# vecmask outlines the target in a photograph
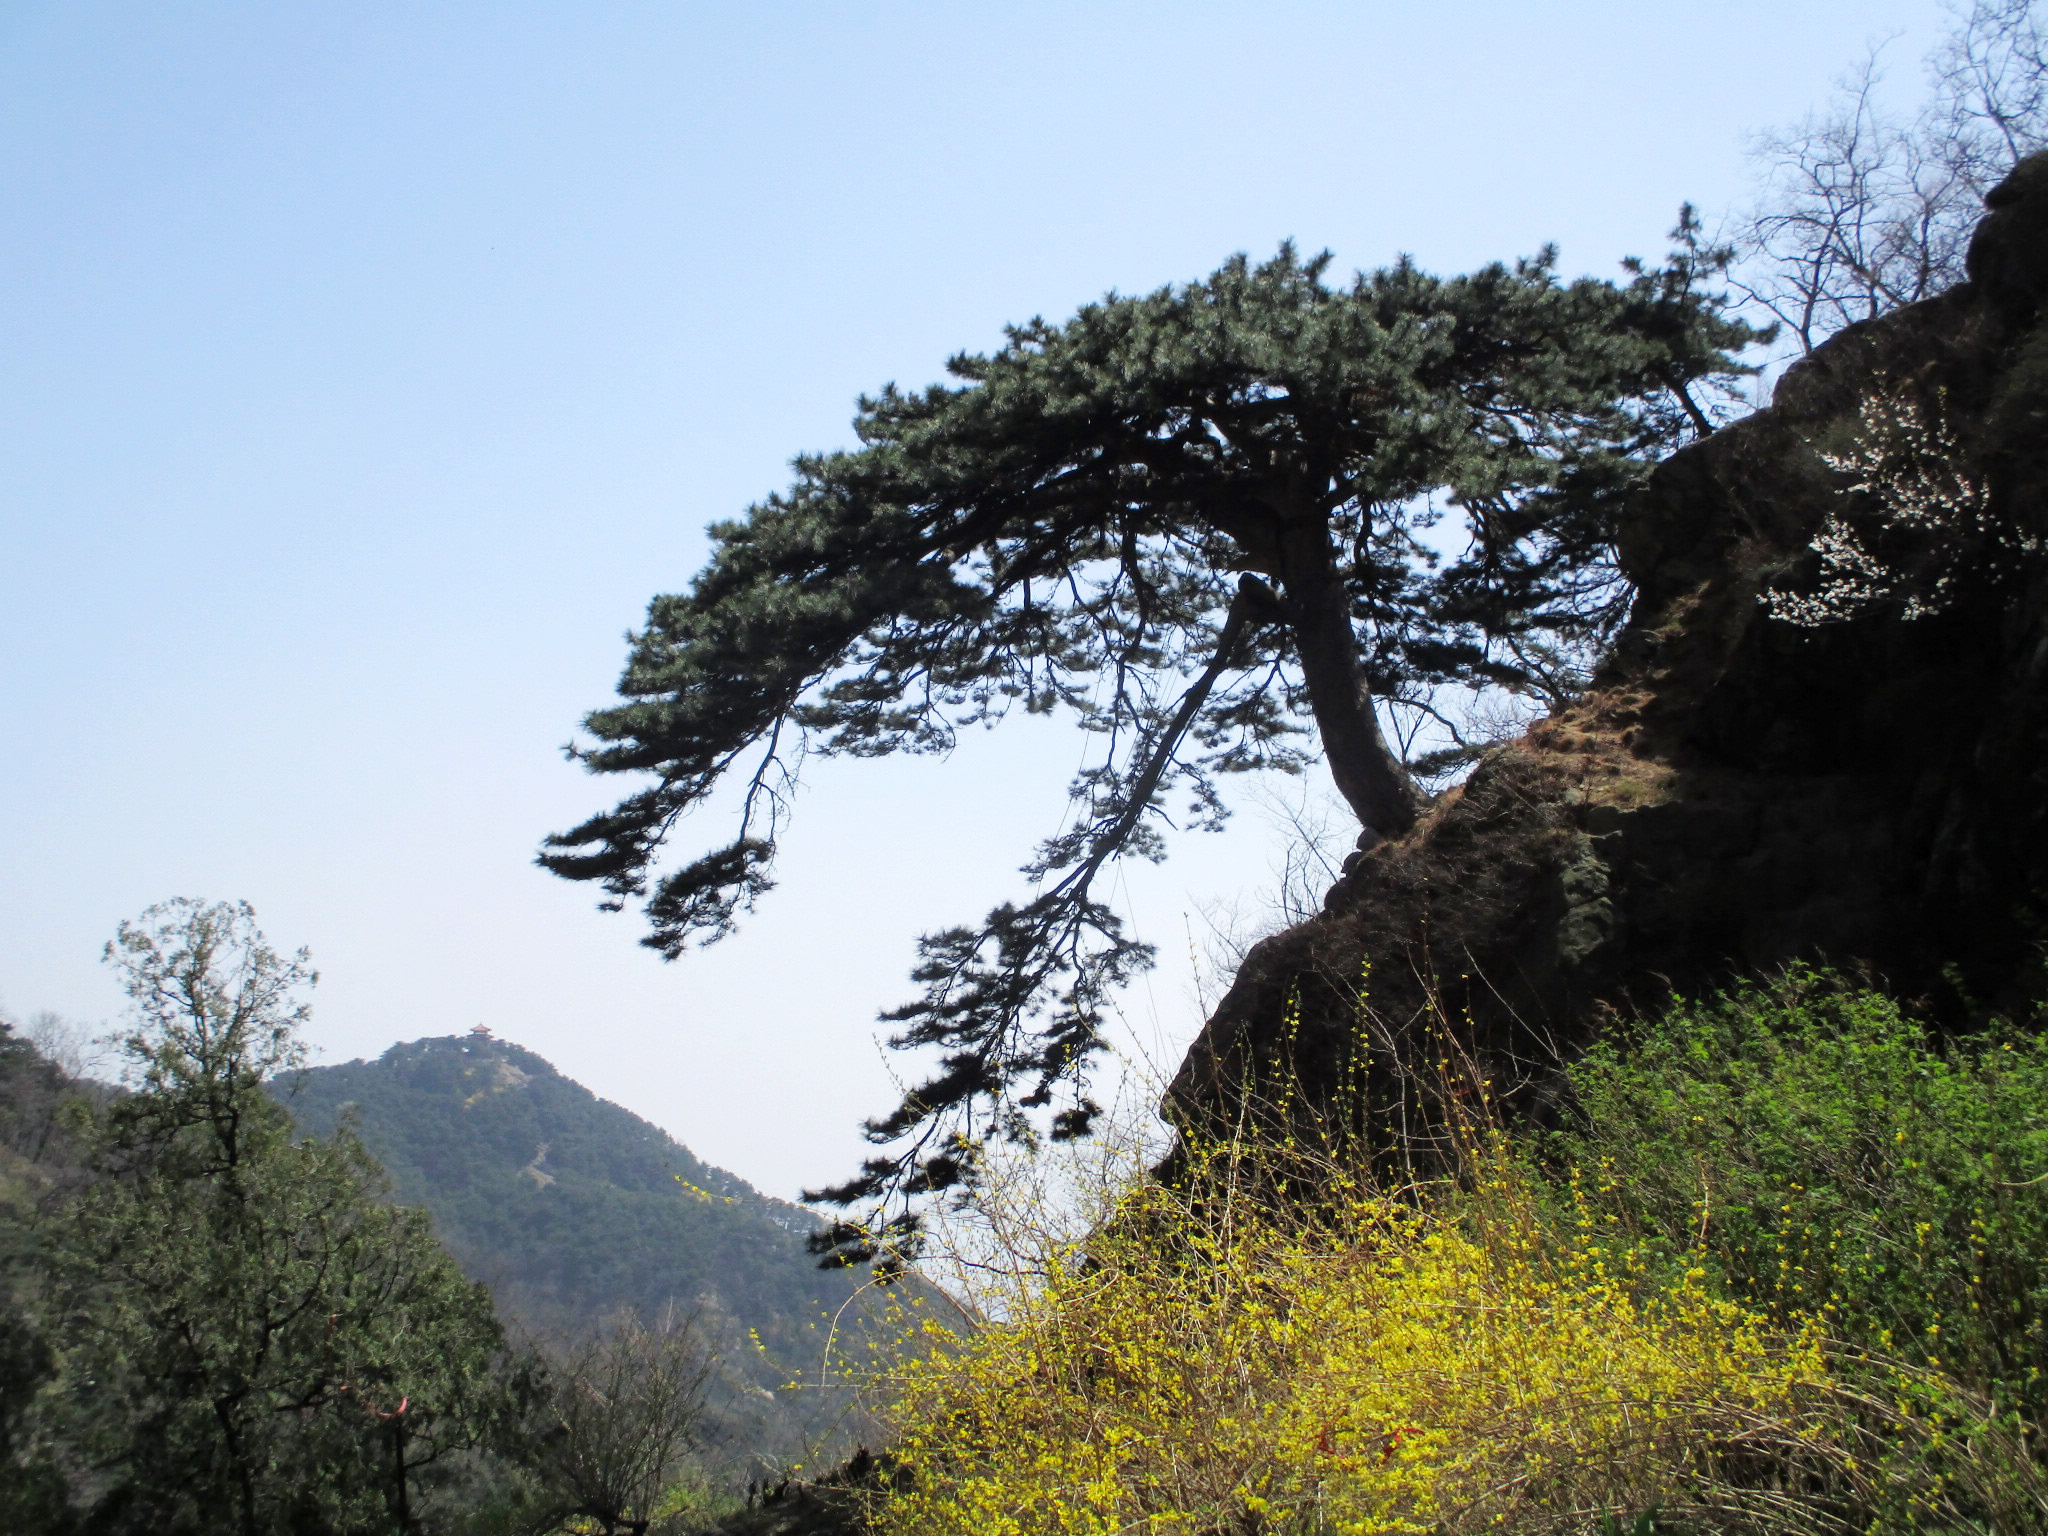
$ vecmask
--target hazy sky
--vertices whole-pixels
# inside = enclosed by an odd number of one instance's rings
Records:
[[[310,945],[322,971],[313,1041],[331,1061],[483,1022],[777,1195],[852,1171],[856,1122],[892,1097],[872,1016],[904,997],[917,932],[973,918],[1021,885],[1015,867],[1057,820],[1079,743],[1057,729],[1008,727],[942,762],[832,764],[816,770],[785,849],[781,887],[739,938],[669,965],[637,945],[641,927],[530,865],[537,839],[617,797],[560,758],[582,712],[605,701],[649,596],[682,585],[704,557],[703,526],[783,484],[790,454],[845,443],[854,396],[887,380],[923,384],[954,350],[991,347],[1003,322],[1207,273],[1233,251],[1331,247],[1344,269],[1409,253],[1443,271],[1560,243],[1567,270],[1609,273],[1624,254],[1658,255],[1681,198],[1717,212],[1742,200],[1744,132],[1800,115],[1868,39],[1897,31],[1894,75],[1909,86],[1941,20],[1931,0],[1264,4],[58,5],[7,0],[0,13],[0,1003],[102,1021],[121,1003],[97,956],[117,921],[168,895],[249,898],[274,941]],[[1167,1063],[1199,1023],[1185,957],[1195,904],[1269,883],[1267,828],[1255,813],[1118,889],[1169,962],[1130,999],[1134,1028]]]

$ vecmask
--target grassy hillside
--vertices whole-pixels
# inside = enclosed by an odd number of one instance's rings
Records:
[[[310,1069],[286,1093],[290,1109],[304,1129],[325,1135],[346,1114],[391,1175],[396,1200],[428,1209],[442,1238],[472,1276],[489,1284],[506,1319],[544,1337],[573,1337],[623,1306],[652,1318],[670,1303],[693,1312],[722,1355],[718,1440],[726,1458],[797,1459],[826,1436],[844,1439],[847,1402],[838,1390],[785,1390],[793,1378],[816,1384],[830,1321],[862,1285],[862,1274],[818,1271],[803,1245],[815,1217],[703,1162],[662,1130],[591,1093],[530,1051],[479,1034],[424,1039],[394,1046],[378,1059]]]

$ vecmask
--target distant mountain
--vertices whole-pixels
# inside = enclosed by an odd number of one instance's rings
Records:
[[[394,1046],[377,1059],[308,1069],[281,1094],[304,1130],[327,1135],[345,1115],[392,1176],[395,1200],[428,1210],[442,1238],[468,1272],[491,1288],[506,1319],[543,1338],[575,1337],[624,1306],[651,1319],[671,1304],[693,1313],[723,1359],[715,1408],[725,1458],[806,1459],[845,1439],[849,1394],[842,1389],[784,1390],[792,1379],[816,1384],[831,1323],[838,1317],[842,1344],[865,1325],[865,1296],[841,1313],[866,1279],[860,1272],[817,1270],[803,1240],[818,1220],[800,1207],[764,1196],[732,1174],[706,1164],[656,1126],[593,1094],[529,1050],[479,1034],[421,1039]]]

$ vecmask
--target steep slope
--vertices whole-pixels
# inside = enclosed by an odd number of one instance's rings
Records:
[[[1993,193],[1970,254],[1970,281],[1937,298],[1847,330],[1784,375],[1771,407],[1680,452],[1656,471],[1620,530],[1620,561],[1638,593],[1632,621],[1592,694],[1491,755],[1409,835],[1356,855],[1319,917],[1256,947],[1178,1073],[1168,1104],[1183,1119],[1224,1111],[1286,1077],[1301,1104],[1326,1098],[1366,1054],[1386,1125],[1425,1086],[1399,1070],[1442,1054],[1425,1046],[1434,997],[1512,1108],[1540,1115],[1558,1072],[1607,1017],[1802,956],[1871,970],[1933,1019],[1963,1025],[1989,1008],[2023,1009],[2038,998],[2048,918],[2048,494],[2048,157],[2035,157]],[[1822,544],[1847,526],[1879,553],[1837,622],[1805,627],[1774,614],[1768,592],[1827,593]],[[1842,467],[1873,439],[1872,412],[1922,424],[1890,491]],[[1868,588],[1897,580],[1892,600],[1868,600]]]
[[[846,1271],[820,1272],[805,1251],[804,1238],[816,1218],[704,1163],[666,1133],[566,1078],[543,1058],[508,1042],[475,1033],[396,1044],[379,1059],[310,1069],[285,1096],[303,1128],[324,1135],[346,1116],[392,1176],[395,1199],[428,1209],[441,1236],[470,1274],[490,1286],[505,1317],[542,1337],[575,1337],[623,1306],[651,1319],[671,1304],[694,1314],[723,1359],[716,1405],[728,1457],[794,1458],[834,1430],[849,1408],[843,1391],[782,1390],[794,1378],[816,1383],[827,1330],[863,1279]]]

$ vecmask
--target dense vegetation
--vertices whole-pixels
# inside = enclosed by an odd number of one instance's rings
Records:
[[[1540,1137],[1504,1134],[1459,1058],[1455,1022],[1437,1020],[1436,1173],[1394,1184],[1366,1174],[1342,1134],[1186,1142],[1170,1177],[1136,1168],[1102,1218],[1065,1233],[1016,1173],[982,1181],[997,1245],[977,1266],[980,1327],[925,1310],[917,1348],[867,1380],[894,1446],[882,1477],[837,1512],[895,1536],[998,1532],[1907,1531],[2048,1529],[2048,1471],[2036,1453],[2048,1400],[2048,1050],[2037,1019],[1940,1039],[1891,997],[1825,972],[1796,968],[1615,1032],[1572,1070],[1566,1113]],[[0,1342],[0,1509],[13,1529],[66,1532],[626,1531],[689,1526],[681,1450],[703,1427],[706,1338],[628,1319],[549,1359],[509,1347],[486,1293],[463,1276],[416,1210],[395,1205],[349,1114],[393,1125],[411,1187],[445,1194],[449,1223],[474,1243],[552,1229],[517,1204],[561,1195],[560,1220],[645,1222],[696,1255],[752,1230],[764,1271],[845,1288],[844,1274],[794,1270],[804,1224],[517,1049],[485,1038],[430,1040],[308,1078],[295,1128],[268,1089],[296,1064],[301,969],[267,950],[237,910],[174,904],[124,928],[117,954],[137,1003],[128,1091],[85,1093],[18,1039],[0,1041],[11,1307]],[[668,1285],[635,1301],[702,1300],[736,1281],[675,1266],[562,1267],[559,1226],[507,1285],[562,1325],[595,1315],[595,1283]]]
[[[1440,1179],[1394,1186],[1360,1177],[1341,1144],[1233,1142],[1199,1148],[1177,1180],[1140,1179],[1110,1224],[1006,1272],[1001,1326],[962,1336],[931,1319],[932,1351],[893,1378],[901,1483],[874,1511],[886,1532],[1414,1532],[1673,1530],[2038,1530],[2048,1524],[2048,1470],[2038,1458],[2048,1346],[2038,1319],[2048,1268],[2048,1107],[2041,1036],[2012,1029],[1943,1046],[1882,995],[1800,970],[1776,983],[1674,1008],[1578,1070],[1573,1127],[1541,1145],[1503,1136],[1486,1118],[1483,1089],[1446,1061],[1436,1106],[1458,1152]]]
[[[1578,1188],[1605,1223],[1666,1257],[1708,1252],[1728,1293],[1788,1324],[1815,1318],[1842,1347],[1895,1359],[1954,1380],[2032,1426],[2048,1415],[2048,1035],[2006,1027],[1942,1042],[1883,993],[1851,988],[1828,975],[1796,968],[1770,986],[1753,986],[1668,1012],[1632,1037],[1603,1041],[1575,1070],[1577,1123],[1554,1143],[1567,1167],[1592,1171]]]
[[[805,1256],[805,1238],[818,1219],[698,1159],[666,1133],[564,1077],[544,1059],[513,1044],[475,1033],[396,1044],[378,1059],[308,1069],[280,1083],[281,1097],[302,1128],[323,1136],[349,1125],[387,1169],[399,1202],[424,1209],[467,1273],[487,1283],[503,1315],[540,1337],[576,1338],[592,1320],[625,1308],[651,1320],[673,1306],[693,1316],[701,1338],[719,1355],[706,1431],[721,1459],[786,1465],[838,1441],[851,1406],[844,1390],[816,1386],[829,1321],[862,1289],[863,1276],[818,1271]],[[858,1300],[840,1321],[843,1333],[857,1333],[866,1313]],[[792,1379],[813,1384],[802,1392],[780,1391]]]
[[[568,1210],[638,1224],[684,1245],[666,1252],[673,1288],[659,1295],[556,1294],[552,1333],[509,1337],[486,1289],[464,1274],[419,1207],[393,1202],[388,1178],[345,1117],[310,1134],[287,1113],[276,1091],[298,1075],[310,969],[266,945],[247,908],[172,901],[123,926],[108,953],[132,999],[121,1089],[78,1082],[6,1027],[0,1036],[0,1392],[0,1525],[9,1530],[163,1536],[452,1532],[642,1532],[703,1502],[687,1453],[705,1441],[708,1383],[724,1355],[759,1367],[762,1348],[737,1348],[688,1308],[716,1292],[706,1273],[741,1226],[743,1188],[661,1141],[693,1173],[739,1192],[718,1196],[663,1169],[660,1194],[672,1206],[714,1205],[732,1215],[678,1229],[630,1208],[564,1201]],[[802,1263],[800,1238],[756,1209],[755,1256],[736,1241],[723,1292],[738,1302],[780,1272],[846,1290]],[[606,1110],[648,1142],[650,1129],[549,1074],[565,1103]],[[759,1413],[739,1422],[753,1451],[770,1450]]]

